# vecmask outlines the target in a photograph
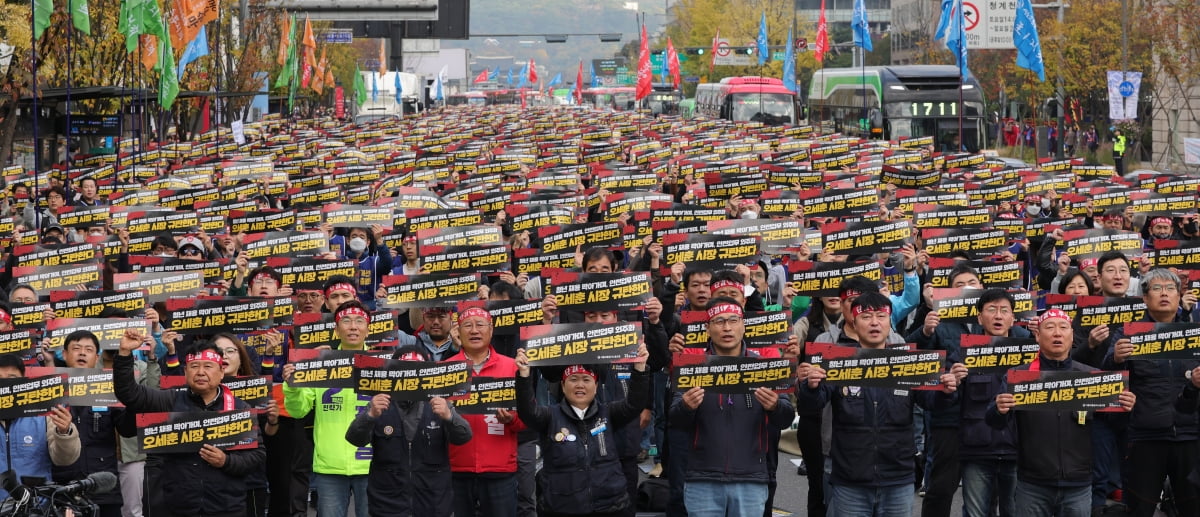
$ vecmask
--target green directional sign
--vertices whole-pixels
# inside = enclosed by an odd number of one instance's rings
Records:
[[[660,53],[652,53],[650,59],[652,66],[655,70],[659,70],[663,66],[663,62],[665,54],[665,51]],[[677,52],[680,63],[687,62],[687,55]]]
[[[772,61],[782,61],[784,60],[786,56],[786,52],[782,51],[776,51],[772,53]]]

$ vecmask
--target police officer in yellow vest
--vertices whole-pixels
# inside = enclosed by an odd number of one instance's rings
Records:
[[[1123,176],[1124,172],[1123,167],[1123,156],[1125,153],[1127,140],[1121,129],[1116,129],[1114,133],[1114,141],[1112,153],[1115,166],[1115,171],[1118,176]]]

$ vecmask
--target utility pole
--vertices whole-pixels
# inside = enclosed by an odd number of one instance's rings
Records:
[[[1065,97],[1064,82],[1062,74],[1062,58],[1060,50],[1058,71],[1056,75],[1057,89],[1058,107],[1056,111],[1056,129],[1058,136],[1055,140],[1055,149],[1053,150],[1056,161],[1064,159],[1064,147],[1063,142],[1064,134],[1064,112],[1066,108]],[[1063,0],[1059,0],[1057,18],[1060,29],[1063,25],[1065,5]],[[1121,0],[1124,2],[1128,0]]]

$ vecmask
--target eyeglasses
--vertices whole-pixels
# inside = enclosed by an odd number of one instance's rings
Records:
[[[227,357],[238,356],[238,349],[234,347],[229,347],[227,348],[222,348],[220,349],[223,356]]]
[[[1107,274],[1129,274],[1130,270],[1127,268],[1106,268],[1102,270],[1102,273]]]
[[[184,256],[198,256],[202,253],[197,249],[192,247],[188,247],[178,251],[179,255]]]
[[[359,316],[345,316],[338,322],[341,323],[343,322],[349,324],[367,324],[367,319],[363,317]]]
[[[316,300],[322,298],[322,294],[317,292],[302,292],[296,294],[296,298],[304,300]]]
[[[720,326],[724,327],[733,326],[739,324],[743,321],[743,318],[735,316],[730,316],[732,317],[710,319],[708,323],[711,326]]]
[[[1178,292],[1178,288],[1172,284],[1157,284],[1149,287],[1149,291],[1153,293],[1160,293],[1164,292],[1169,293],[1174,293]]]
[[[251,284],[260,286],[271,285],[275,286],[279,285],[277,281],[273,278],[264,276],[258,276],[252,280]]]
[[[1005,307],[996,307],[987,307],[982,311],[989,315],[1001,315],[1006,316],[1012,314],[1012,309]]]

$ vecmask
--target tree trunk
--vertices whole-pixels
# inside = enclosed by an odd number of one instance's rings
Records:
[[[17,106],[17,101],[11,101],[4,104],[0,111],[4,119],[0,124],[0,155],[3,159],[0,162],[6,164],[12,162],[12,152],[18,117],[16,108]]]

